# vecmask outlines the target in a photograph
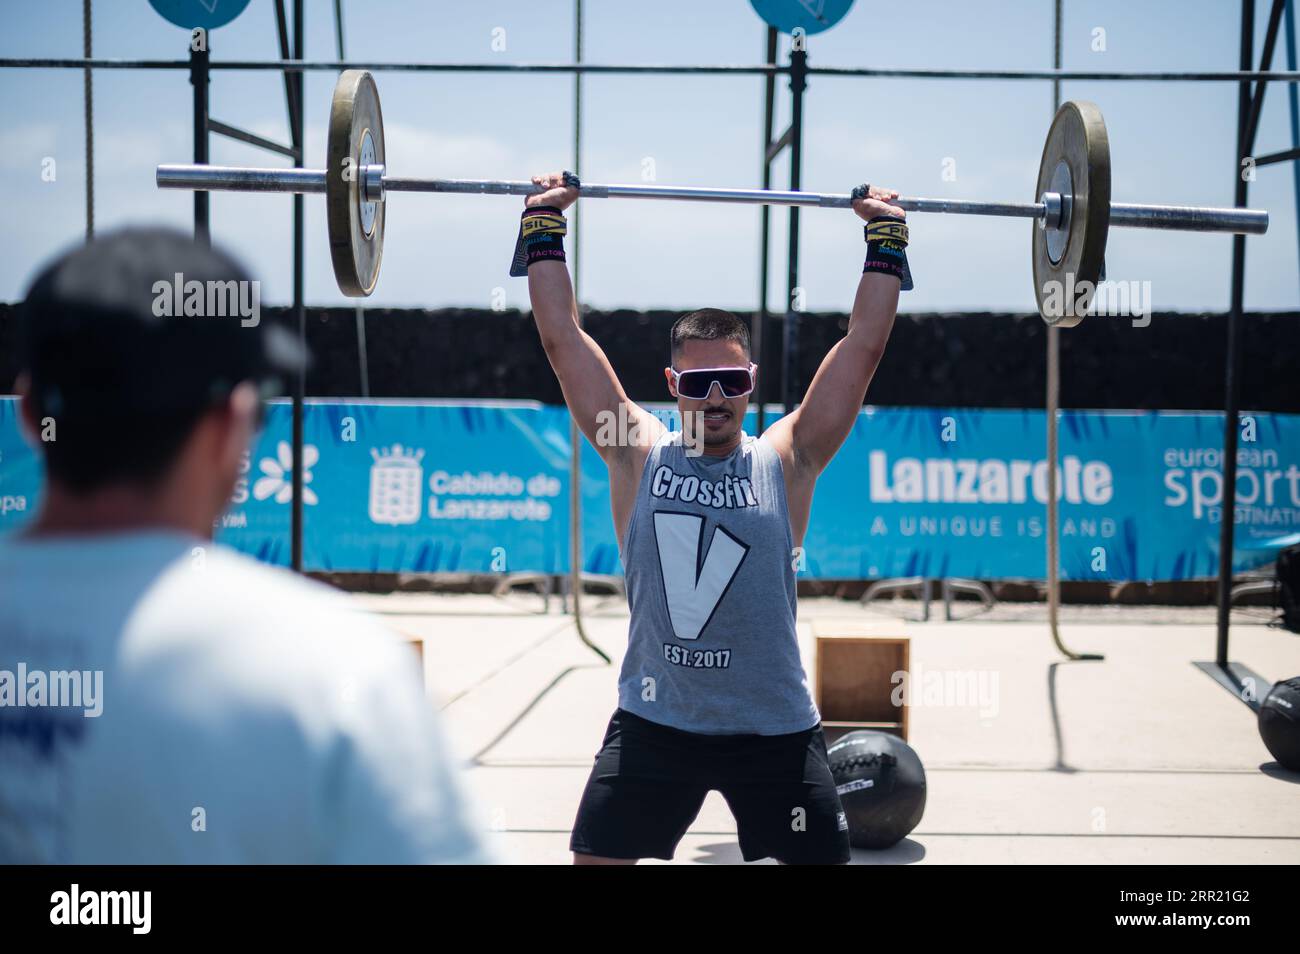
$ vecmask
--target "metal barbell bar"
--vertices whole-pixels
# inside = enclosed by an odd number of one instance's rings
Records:
[[[1092,103],[1073,101],[1063,104],[1050,128],[1042,154],[1034,202],[1007,202],[901,197],[894,202],[909,212],[1033,218],[1032,257],[1036,296],[1041,316],[1050,324],[1074,325],[1089,311],[1092,292],[1104,273],[1104,255],[1109,227],[1248,234],[1265,234],[1270,220],[1266,210],[1120,203],[1110,202],[1109,140],[1100,111]],[[340,170],[252,168],[199,165],[160,165],[155,178],[160,189],[325,194],[330,245],[336,278],[345,295],[362,296],[373,292],[382,256],[386,195],[393,192],[527,196],[545,191],[531,182],[398,177],[386,172],[382,113],[372,75],[360,69],[341,72],[333,95],[327,141],[327,168]],[[844,208],[852,207],[850,195],[795,191],[616,184],[583,184],[578,193],[585,198],[622,198]]]
[[[159,188],[205,191],[296,193],[325,193],[327,185],[325,170],[260,168],[173,164],[157,166],[156,180]],[[578,191],[582,198],[628,198],[834,208],[851,208],[852,200],[849,194],[701,187],[650,186],[631,184],[583,184]],[[1229,208],[1110,203],[1111,226],[1188,231],[1264,234],[1268,229],[1269,213],[1261,210]],[[407,192],[528,196],[546,190],[526,181],[394,177],[379,165],[361,169],[364,201],[383,201],[388,192]],[[911,197],[900,197],[892,203],[910,212],[1029,218],[1047,222],[1049,206],[1060,206],[1061,194],[1048,192],[1040,202],[997,202]],[[372,183],[378,178],[378,193]]]

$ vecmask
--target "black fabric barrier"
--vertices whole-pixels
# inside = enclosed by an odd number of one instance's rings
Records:
[[[520,311],[377,309],[365,311],[370,390],[373,397],[531,399],[558,404],[562,398],[529,314]],[[1046,325],[1034,315],[974,313],[901,315],[897,321],[885,357],[868,394],[868,403],[890,406],[1042,407],[1044,398]],[[1134,327],[1131,319],[1095,318],[1062,332],[1062,407],[1212,410],[1222,408],[1226,317],[1221,314],[1154,315],[1148,327]],[[1243,338],[1242,409],[1300,413],[1300,312],[1247,314]],[[642,401],[668,399],[663,379],[669,328],[681,312],[620,310],[587,313],[584,326],[605,350],[631,398]],[[352,397],[361,394],[355,314],[351,308],[309,308],[308,341],[315,360],[307,381],[308,395]],[[828,348],[844,334],[847,315],[807,313],[800,324],[800,389],[807,385]],[[0,392],[11,392],[17,369],[14,306],[0,304]],[[768,324],[759,377],[765,382],[764,401],[778,401],[781,336],[779,316]],[[262,320],[286,322],[284,308],[265,308]]]

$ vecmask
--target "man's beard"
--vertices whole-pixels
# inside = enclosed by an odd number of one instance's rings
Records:
[[[723,431],[714,431],[709,429],[704,419],[706,414],[719,412],[727,414],[729,424],[735,416],[729,407],[709,407],[693,414],[695,435],[696,440],[710,446],[724,444],[730,441],[735,435],[734,428]]]

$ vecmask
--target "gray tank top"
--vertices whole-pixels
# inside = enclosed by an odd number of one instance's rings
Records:
[[[663,434],[648,454],[621,552],[631,616],[629,644],[619,679],[619,706],[647,720],[700,734],[786,734],[809,729],[820,722],[800,659],[795,628],[796,586],[792,558],[793,545],[780,457],[765,440],[742,433],[741,445],[727,457],[688,456],[678,431]]]

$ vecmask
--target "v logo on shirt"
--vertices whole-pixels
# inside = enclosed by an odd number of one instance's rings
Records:
[[[735,576],[749,549],[748,545],[731,535],[721,526],[716,526],[709,542],[707,555],[702,564],[704,518],[691,514],[655,511],[654,528],[667,607],[675,635],[682,640],[696,640],[712,617]]]

